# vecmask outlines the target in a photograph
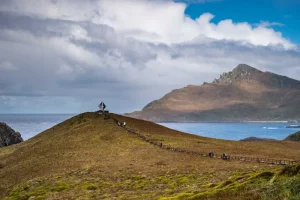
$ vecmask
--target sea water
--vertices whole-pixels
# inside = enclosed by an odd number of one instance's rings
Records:
[[[300,129],[292,128],[284,128],[290,123],[160,123],[161,125],[177,130],[197,135],[221,139],[234,140],[238,140],[243,139],[247,137],[256,137],[277,139],[280,140],[285,138],[290,134],[300,131]],[[16,131],[20,132],[24,140],[26,140],[32,137],[45,130],[46,130],[63,121],[75,115],[73,114],[12,114],[6,115],[0,114],[0,122],[5,122]]]
[[[287,137],[287,136],[300,130],[299,128],[286,128],[286,126],[293,124],[297,125],[297,123],[261,123],[256,123],[159,123],[166,127],[180,131],[202,136],[221,139],[230,140],[240,140],[249,137],[268,138],[272,139],[281,140]]]
[[[64,121],[69,118],[73,116],[75,116],[71,114],[0,114],[0,122],[4,122],[16,131],[21,133],[22,139],[26,140],[36,135],[41,132],[50,128],[59,123]]]

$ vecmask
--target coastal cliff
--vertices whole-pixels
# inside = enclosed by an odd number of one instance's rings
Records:
[[[23,141],[23,140],[20,133],[15,131],[5,123],[4,122],[0,122],[0,147],[2,147],[7,146],[19,143]]]

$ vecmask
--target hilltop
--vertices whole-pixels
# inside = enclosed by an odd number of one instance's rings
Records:
[[[126,199],[197,199],[201,198],[224,199],[240,199],[244,197],[259,199],[264,195],[270,195],[264,187],[269,187],[272,192],[276,186],[267,182],[272,179],[276,180],[281,177],[277,185],[282,183],[289,196],[295,196],[293,187],[299,187],[296,177],[299,171],[297,167],[290,167],[283,171],[280,166],[253,162],[227,161],[184,153],[169,151],[157,147],[148,143],[117,125],[113,119],[94,113],[83,113],[53,127],[22,143],[0,149],[0,198],[7,199]],[[287,160],[299,160],[300,148],[298,142],[283,141],[243,142],[219,140],[192,135],[169,129],[151,122],[110,114],[120,121],[126,121],[127,126],[131,128],[150,139],[174,147],[183,148],[193,151],[223,153],[234,155]],[[288,195],[279,190],[279,195]],[[288,173],[293,174],[282,179]],[[280,177],[278,173],[283,173]]]
[[[142,110],[128,114],[128,116],[157,122],[168,121],[182,122],[193,121],[263,121],[294,120],[300,119],[300,81],[296,80],[269,72],[263,72],[245,64],[240,64],[230,72],[221,74],[220,78],[216,79],[211,83],[205,83],[202,85],[190,85],[183,88],[174,90],[164,96],[160,99],[154,101],[145,106]]]

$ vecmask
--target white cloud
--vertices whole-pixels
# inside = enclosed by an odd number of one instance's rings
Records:
[[[187,4],[196,4],[205,3],[216,2],[223,1],[221,0],[176,0],[178,1],[175,0],[175,2],[183,2]]]
[[[255,24],[253,25],[265,27],[280,26],[284,26],[284,24],[277,22],[262,21],[261,20],[259,24]]]
[[[295,46],[267,25],[252,26],[248,23],[234,23],[230,20],[224,20],[216,24],[211,22],[213,15],[206,12],[194,20],[184,15],[185,4],[168,1],[133,0],[115,1],[73,1],[71,5],[68,1],[58,1],[54,4],[49,1],[11,1],[4,2],[0,9],[0,95],[13,97],[18,95],[17,100],[27,102],[26,107],[27,112],[39,105],[37,112],[45,105],[55,111],[72,110],[80,112],[91,109],[101,100],[108,101],[108,105],[115,111],[125,112],[139,109],[150,101],[160,97],[173,89],[183,87],[189,84],[201,84],[205,81],[211,81],[223,72],[228,71],[240,63],[246,63],[260,69],[274,72],[300,79],[299,68],[300,59],[299,50],[291,47]],[[53,105],[54,100],[63,103]],[[4,108],[0,103],[0,113]],[[13,111],[21,110],[20,106]]]
[[[135,38],[144,41],[169,44],[185,42],[191,40],[200,35],[216,39],[224,39],[237,41],[241,40],[256,45],[263,45],[263,46],[280,44],[287,48],[293,48],[296,46],[282,36],[282,34],[273,30],[270,26],[275,24],[264,22],[258,27],[253,26],[246,22],[235,23],[229,19],[225,19],[216,24],[210,21],[214,16],[209,13],[205,13],[194,20],[184,14],[187,4],[169,1],[129,0],[108,0],[88,1],[71,3],[65,0],[55,1],[56,3],[50,0],[40,1],[39,0],[25,1],[12,0],[9,4],[2,5],[0,10],[26,14],[43,18],[60,19],[75,21],[90,21],[96,24],[105,24],[111,26],[117,31],[125,34],[126,36]]]

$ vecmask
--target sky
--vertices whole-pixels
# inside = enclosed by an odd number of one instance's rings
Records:
[[[103,100],[110,111],[122,113],[140,110],[151,101],[160,98],[170,91],[190,85],[200,85],[204,82],[211,82],[221,74],[229,71],[242,62],[263,71],[269,71],[300,80],[300,13],[300,0],[255,0],[251,1],[229,0],[90,0],[83,1],[51,0],[1,0],[0,9],[0,113],[77,113],[96,110],[99,103]]]

